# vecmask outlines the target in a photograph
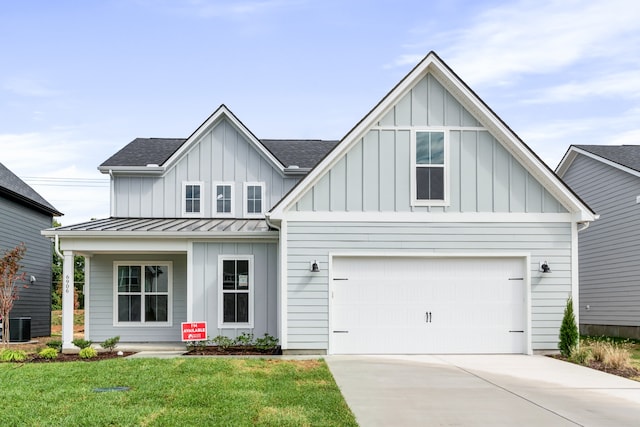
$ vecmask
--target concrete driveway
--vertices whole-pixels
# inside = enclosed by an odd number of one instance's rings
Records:
[[[327,356],[326,360],[335,379],[360,426],[546,426],[640,426],[640,383],[543,356],[507,355],[440,355],[436,356]]]

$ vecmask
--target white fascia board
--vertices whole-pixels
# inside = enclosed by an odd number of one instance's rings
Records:
[[[101,173],[106,174],[131,175],[156,175],[161,176],[165,171],[165,166],[111,166],[103,167],[101,166],[97,168]]]
[[[564,175],[575,158],[580,154],[617,169],[630,174],[637,177],[640,177],[640,171],[624,166],[620,164],[604,158],[598,155],[584,150],[576,147],[571,147],[570,152],[562,160],[558,167],[558,174],[562,176]]]
[[[40,233],[47,237],[55,237],[56,234],[61,238],[75,238],[112,239],[125,238],[148,239],[169,239],[173,240],[180,239],[269,239],[277,238],[279,234],[277,231],[225,232],[173,232],[133,231],[129,232],[117,231],[104,231],[100,232],[92,231],[67,231],[45,230]]]
[[[576,153],[575,147],[571,146],[564,155],[555,170],[556,174],[561,178],[563,178],[566,172],[574,160],[577,156],[577,151]]]
[[[168,170],[188,151],[194,142],[199,140],[202,136],[211,130],[222,118],[226,118],[230,122],[242,133],[267,160],[271,162],[274,167],[284,176],[284,167],[277,158],[270,153],[258,139],[225,105],[221,105],[218,109],[207,118],[187,139],[173,155],[165,162],[164,167]]]
[[[583,222],[584,220],[571,213],[446,213],[411,212],[301,212],[295,211],[287,214],[287,221],[292,222],[378,222],[391,223],[395,222],[418,223],[562,223]]]

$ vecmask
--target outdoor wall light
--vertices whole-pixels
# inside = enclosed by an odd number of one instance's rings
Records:
[[[310,271],[314,273],[318,273],[320,270],[319,271],[319,266],[316,260],[315,260],[311,263],[310,267]]]
[[[31,285],[33,285],[36,281],[36,277],[33,275],[30,276],[30,280],[29,280]]]
[[[539,271],[541,271],[543,273],[550,273],[551,271],[551,270],[546,260],[545,262],[540,262],[540,266]]]

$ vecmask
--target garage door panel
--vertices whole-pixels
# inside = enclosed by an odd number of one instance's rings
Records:
[[[525,352],[524,345],[525,302],[524,282],[522,278],[523,261],[519,259],[482,258],[478,259],[402,258],[362,258],[351,257],[334,259],[334,277],[331,306],[332,319],[331,344],[333,353],[519,353]]]

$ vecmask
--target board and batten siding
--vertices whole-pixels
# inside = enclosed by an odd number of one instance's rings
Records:
[[[433,75],[427,74],[362,138],[296,203],[294,210],[300,211],[435,212],[502,212],[563,213],[568,211],[481,125],[445,88]],[[449,141],[449,166],[445,172],[450,179],[450,206],[411,206],[410,189],[411,171],[411,129],[426,129],[430,127],[446,131]]]
[[[461,253],[468,254],[489,255],[497,253],[529,253],[531,261],[531,333],[533,350],[557,349],[558,333],[567,299],[571,291],[571,223],[418,223],[400,222],[396,223],[310,222],[289,221],[287,231],[288,262],[287,295],[288,349],[327,349],[329,337],[329,274],[328,267],[330,253],[352,253],[365,252],[372,255],[424,254],[444,257]],[[553,273],[545,275],[538,272],[539,260],[547,260],[553,269]],[[309,264],[316,259],[320,266],[320,273],[310,273]]]
[[[234,182],[234,208],[236,217],[241,217],[243,212],[243,182],[265,182],[265,211],[277,203],[297,182],[298,178],[286,178],[265,159],[241,133],[224,118],[208,132],[204,134],[176,164],[161,177],[113,176],[112,216],[121,217],[169,218],[182,216],[182,183],[189,181],[200,181],[204,183],[204,217],[214,217],[214,193],[213,182]]]
[[[21,243],[25,244],[26,249],[25,256],[21,262],[22,267],[21,271],[27,274],[27,282],[19,284],[19,299],[14,302],[14,306],[10,314],[10,318],[25,317],[31,317],[31,337],[50,336],[51,330],[52,245],[49,239],[41,235],[39,231],[52,227],[52,216],[0,196],[0,254],[7,250],[12,249]],[[36,282],[30,286],[28,280],[32,275],[36,278]],[[22,284],[28,284],[29,288],[23,288]]]
[[[113,336],[120,336],[122,342],[177,342],[181,340],[180,323],[187,321],[186,291],[187,275],[187,259],[186,254],[181,255],[173,254],[96,254],[91,257],[91,261],[89,288],[89,328],[86,332],[86,338],[95,341],[102,341]],[[172,326],[168,327],[140,326],[114,326],[114,262],[122,261],[171,261],[173,269],[172,308]]]
[[[222,242],[198,242],[193,244],[193,302],[192,313],[193,321],[207,321],[208,335],[212,337],[223,335],[234,338],[245,332],[254,334],[255,338],[262,337],[265,333],[278,338],[277,282],[278,250],[276,243],[244,243]],[[254,329],[236,328],[218,328],[218,307],[219,285],[218,259],[219,255],[253,255],[254,317]]]
[[[640,242],[640,204],[636,201],[640,193],[640,178],[586,156],[578,154],[562,178],[600,217],[585,230],[579,233],[580,324],[592,325],[640,326],[640,252],[638,242]]]

